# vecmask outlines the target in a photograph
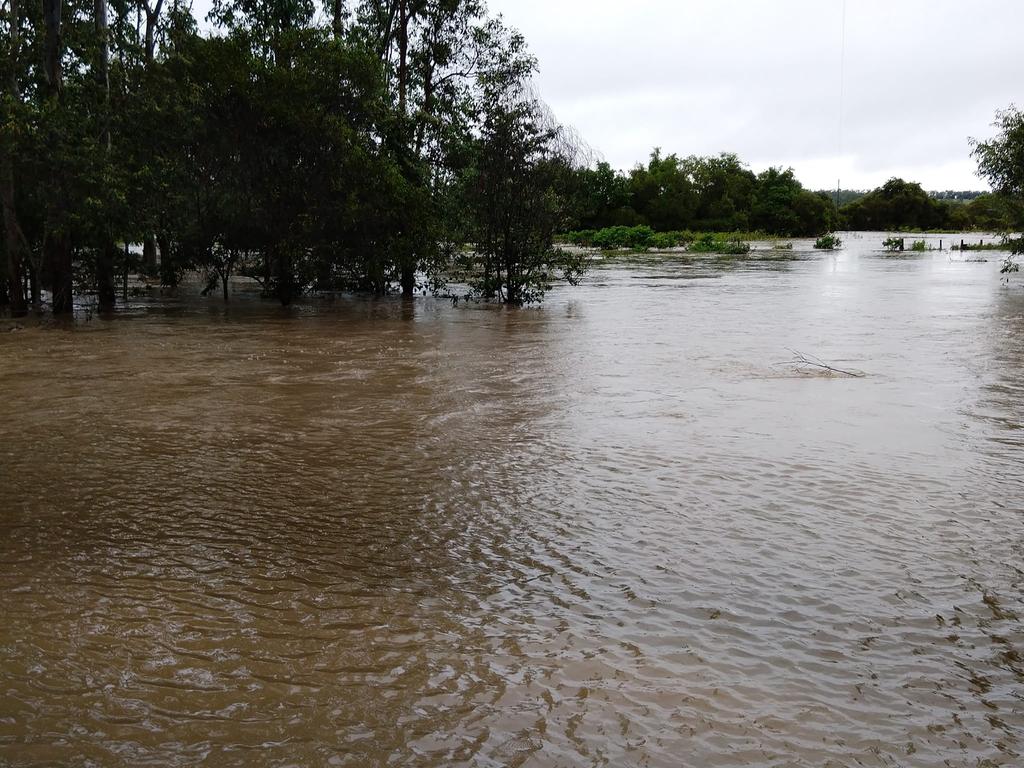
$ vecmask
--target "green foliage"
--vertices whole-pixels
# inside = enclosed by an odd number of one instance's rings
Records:
[[[833,223],[833,205],[827,197],[805,190],[795,177],[792,169],[770,168],[758,176],[753,198],[750,219],[752,227],[771,233],[784,236],[816,236],[830,229]]]
[[[816,194],[827,198],[834,206],[840,208],[859,199],[867,194],[867,190],[846,190],[842,189],[838,190],[817,190]]]
[[[649,226],[628,227],[619,226],[602,229],[594,233],[591,239],[591,246],[605,250],[625,248],[640,250],[651,246],[655,235],[654,231]]]
[[[948,227],[951,205],[932,199],[918,184],[906,182],[898,178],[892,178],[881,187],[841,208],[842,223],[847,229],[869,231],[879,230],[884,231],[928,230]]]
[[[989,213],[993,202],[1003,224],[999,229],[1006,231],[1019,231],[1024,228],[1024,112],[1011,105],[1008,109],[997,112],[993,127],[997,128],[997,136],[986,141],[971,140],[974,156],[978,164],[978,173],[989,182],[996,191],[996,197],[983,200],[979,199],[972,202],[972,206],[984,206],[985,214]],[[1020,241],[1018,240],[1013,252],[1020,253]]]
[[[553,247],[554,234],[564,228],[567,208],[561,193],[562,183],[575,160],[571,145],[565,141],[563,132],[525,86],[525,78],[533,72],[534,62],[525,53],[520,39],[512,35],[502,47],[486,72],[479,98],[478,112],[484,116],[479,136],[469,145],[472,161],[463,178],[462,193],[469,216],[469,230],[476,249],[463,254],[461,264],[475,296],[521,305],[541,300],[557,275],[572,284],[578,280],[587,264],[584,257]]]
[[[994,126],[998,131],[997,136],[987,141],[972,139],[973,155],[978,162],[979,174],[991,184],[993,188],[1010,197],[1019,199],[1024,197],[1024,113],[1012,106],[1007,109],[997,112]]]
[[[914,240],[911,246],[911,251],[918,252],[923,252],[929,249],[927,244],[925,240]]]
[[[834,234],[827,234],[817,238],[814,245],[815,249],[824,250],[833,250],[842,246],[842,242],[840,238]]]
[[[404,13],[374,0],[353,3],[343,25],[323,23],[312,0],[216,0],[208,20],[213,29],[203,34],[186,3],[163,8],[150,43],[136,5],[110,4],[111,97],[96,74],[101,48],[92,3],[70,5],[59,36],[44,36],[40,20],[24,23],[23,55],[4,57],[15,68],[16,94],[0,101],[4,126],[0,151],[16,160],[17,203],[34,271],[54,283],[40,257],[44,242],[63,244],[77,256],[81,288],[88,291],[112,242],[159,243],[160,276],[173,286],[187,270],[203,270],[225,290],[232,272],[252,276],[285,304],[304,291],[360,290],[380,294],[441,288],[459,242],[474,241],[486,278],[479,282],[479,295],[519,304],[539,299],[557,275],[577,279],[584,262],[552,247],[550,233],[567,224],[578,169],[562,130],[527,92],[535,64],[520,36],[488,16],[480,0],[408,3]],[[65,65],[60,96],[42,81],[39,65],[46,41],[64,42],[54,59]],[[594,183],[609,185],[592,205],[623,205],[615,174],[598,168]]]
[[[729,238],[707,233],[695,240],[688,246],[688,251],[696,253],[712,253],[732,255],[742,255],[750,252],[750,244],[737,238]]]
[[[892,252],[900,250],[903,246],[903,240],[904,239],[890,236],[883,241],[883,246],[887,251]]]
[[[650,239],[649,243],[649,247],[655,250],[669,250],[683,245],[685,240],[683,233],[675,232],[665,232],[663,233],[654,233]]]
[[[626,174],[616,173],[605,163],[578,171],[573,182],[571,212],[582,231],[624,227],[647,226],[658,232],[695,231],[723,232],[746,231],[753,228],[775,235],[790,236],[810,236],[826,231],[834,225],[834,206],[827,196],[805,190],[789,170],[772,169],[756,177],[735,155],[727,153],[712,157],[665,155],[655,148],[646,165],[637,165]],[[664,237],[654,247],[672,247]],[[612,247],[642,247],[634,245]]]

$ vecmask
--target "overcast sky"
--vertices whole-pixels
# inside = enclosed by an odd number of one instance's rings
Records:
[[[735,152],[757,172],[771,165],[791,166],[809,188],[874,188],[893,176],[921,182],[926,189],[986,189],[975,173],[967,137],[989,137],[995,111],[1014,103],[1024,108],[1024,0],[844,0],[835,0],[488,0],[489,8],[523,33],[540,64],[538,91],[562,122],[571,125],[601,157],[622,170],[646,159],[654,146],[681,155]],[[213,0],[192,0],[195,13],[204,17]]]
[[[1024,100],[1024,0],[846,0],[845,63],[843,67],[843,0],[489,0],[489,7],[523,32],[540,64],[539,91],[561,121],[570,124],[613,166],[625,169],[646,158],[653,146],[682,155],[735,152],[756,171],[771,165],[792,166],[807,187],[833,189],[840,178],[844,188],[873,188],[895,175],[920,182],[928,189],[984,189],[969,155],[968,136],[988,137],[995,110]]]

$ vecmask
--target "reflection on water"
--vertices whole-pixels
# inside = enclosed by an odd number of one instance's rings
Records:
[[[0,335],[0,763],[15,765],[446,765],[853,766],[1020,765],[1024,757],[1024,289],[999,286],[996,263],[951,262],[947,253],[884,258],[872,236],[850,237],[844,252],[716,268],[704,262],[602,267],[537,310],[350,300],[285,312],[263,304],[139,305],[125,318]],[[793,349],[869,373],[864,379],[801,377],[781,365]]]

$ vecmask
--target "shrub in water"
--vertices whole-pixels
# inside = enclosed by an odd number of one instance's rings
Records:
[[[659,250],[666,250],[679,246],[681,239],[678,232],[664,232],[662,233],[655,233],[652,237],[649,244],[651,248]]]
[[[689,245],[688,250],[697,253],[715,253],[733,255],[744,254],[750,252],[750,244],[737,239],[727,239],[708,233],[696,239]]]
[[[832,250],[836,248],[841,247],[842,243],[841,239],[837,236],[833,234],[827,234],[817,238],[814,248],[822,250]]]
[[[618,249],[623,248],[640,249],[647,248],[655,234],[653,230],[647,226],[626,227],[622,225],[599,230],[593,234],[592,245],[602,249]]]

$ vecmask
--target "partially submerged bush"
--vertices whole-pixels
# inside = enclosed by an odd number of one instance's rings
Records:
[[[607,250],[625,249],[641,251],[649,249],[662,250],[685,247],[694,252],[703,253],[745,254],[751,250],[747,240],[763,238],[764,233],[745,233],[741,232],[700,234],[689,231],[676,231],[656,232],[647,225],[630,227],[617,226],[596,230],[570,231],[561,236],[558,240],[583,247]],[[792,250],[792,243],[776,244],[779,249]]]
[[[917,252],[923,252],[928,250],[927,244],[925,240],[916,240],[912,243],[911,250]]]
[[[708,233],[693,241],[688,248],[689,252],[702,253],[715,253],[733,255],[747,254],[750,250],[750,244],[737,238],[729,238],[718,236]]]
[[[593,245],[593,238],[595,234],[596,230],[580,230],[567,232],[561,239],[569,243],[585,247],[589,247]]]
[[[682,233],[676,232],[665,232],[654,234],[650,241],[650,247],[657,250],[665,250],[677,247],[682,244],[684,239]]]
[[[592,235],[592,246],[607,250],[624,248],[637,249],[643,249],[649,246],[655,234],[650,227],[644,225],[633,227],[617,226],[599,230]]]
[[[901,249],[903,245],[903,238],[889,237],[883,241],[883,246],[887,251],[894,252]]]
[[[841,247],[842,243],[841,239],[837,236],[830,233],[817,238],[814,245],[815,249],[824,250],[833,250],[836,248]]]

